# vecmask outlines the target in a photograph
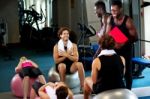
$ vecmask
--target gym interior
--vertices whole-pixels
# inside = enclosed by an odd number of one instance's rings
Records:
[[[61,27],[69,27],[73,32],[70,38],[73,42],[77,44],[79,53],[79,60],[83,62],[86,77],[91,75],[91,66],[88,65],[92,63],[92,58],[98,46],[94,46],[98,43],[98,38],[96,34],[100,27],[100,20],[95,14],[94,3],[98,0],[1,0],[0,3],[0,99],[21,99],[21,94],[17,95],[15,91],[20,89],[13,89],[13,84],[12,86],[13,79],[16,74],[15,69],[21,56],[26,56],[35,61],[39,66],[45,77],[47,82],[50,81],[50,77],[54,66],[55,65],[53,57],[53,46],[57,43],[59,39],[57,35],[58,29]],[[140,99],[150,99],[150,64],[150,39],[149,41],[150,33],[149,25],[150,23],[150,0],[120,0],[123,5],[123,13],[131,17],[136,28],[138,35],[138,39],[133,45],[133,56],[132,60],[134,68],[133,69],[133,80],[131,92],[135,95]],[[74,80],[78,80],[78,74],[74,74],[66,78],[70,80],[68,80],[68,84],[76,96],[73,97],[76,99],[83,99],[83,93],[80,93],[79,82],[71,82]],[[113,0],[100,0],[106,3],[106,9],[110,14],[110,5]],[[126,93],[127,98],[118,98],[121,99],[131,99],[130,93],[125,90],[119,92]],[[104,99],[103,96],[95,97],[92,95],[90,96],[94,99],[98,99],[100,98]],[[107,93],[102,94],[107,96]],[[114,98],[108,98],[111,99],[116,99]]]

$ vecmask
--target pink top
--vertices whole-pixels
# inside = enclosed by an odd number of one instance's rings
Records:
[[[33,66],[31,62],[32,61],[27,60],[23,62],[22,61],[22,65],[23,69],[25,67],[32,67]]]

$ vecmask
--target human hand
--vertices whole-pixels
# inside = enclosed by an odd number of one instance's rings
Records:
[[[15,69],[16,74],[17,73],[19,73],[21,69],[17,67]]]
[[[67,51],[67,52],[69,55],[73,55],[73,48],[72,48],[68,50]]]
[[[65,51],[59,50],[59,56],[67,57],[67,54],[69,54]]]
[[[125,44],[126,43],[115,43],[115,49],[119,49],[123,47]]]

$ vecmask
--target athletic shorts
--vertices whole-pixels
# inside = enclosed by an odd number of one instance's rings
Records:
[[[18,74],[22,77],[20,78],[25,78],[23,77],[28,76],[32,78],[36,78],[40,75],[42,75],[42,73],[39,68],[31,67],[27,67],[23,68],[21,72]]]
[[[66,64],[66,74],[72,74],[70,71],[71,66],[73,63],[73,61],[68,60],[70,59],[66,59],[62,62],[60,62]],[[58,69],[58,65],[60,64],[56,64],[56,71],[59,72]]]
[[[32,87],[37,95],[39,96],[39,95],[38,91],[40,87],[44,85],[45,84],[43,84],[39,82],[35,81],[32,86]]]

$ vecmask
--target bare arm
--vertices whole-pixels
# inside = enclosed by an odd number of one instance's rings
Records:
[[[109,20],[110,15],[105,15],[104,17],[103,26],[104,24],[104,29],[103,34],[107,33],[106,30],[108,24],[110,19]]]
[[[130,42],[132,42],[132,43],[138,40],[138,37],[136,29],[131,18],[128,18],[126,24],[127,27],[129,31],[130,35]]]
[[[60,57],[59,54],[58,50],[58,46],[57,43],[54,47],[53,52],[53,57],[56,64],[60,63],[65,60],[66,57],[62,57],[64,56]]]
[[[46,84],[39,88],[38,92],[41,99],[50,99],[50,98],[47,93],[44,92],[46,86],[50,86],[54,87],[54,83],[49,82],[49,83]]]
[[[21,64],[22,66],[22,62],[20,60],[17,66],[16,65],[15,72],[18,73],[19,73],[22,68]]]
[[[76,44],[73,44],[73,49],[72,47],[73,53],[72,55],[70,51],[69,51],[67,55],[67,58],[71,60],[72,61],[77,62],[79,58],[77,46]]]
[[[66,59],[66,58],[70,59],[70,60],[75,62],[78,61],[78,57],[80,56],[78,55],[77,45],[76,44],[73,44],[73,48],[71,49],[71,51],[67,51],[67,52],[65,51],[65,52],[61,52],[61,55],[59,55],[59,52],[58,52],[58,46],[56,44],[54,48],[53,57],[54,57],[54,61],[55,61],[55,63],[59,63],[62,62],[64,59]],[[73,54],[71,54],[72,52]],[[61,57],[60,56],[61,56]]]
[[[111,21],[111,16],[109,16],[107,20],[106,29],[106,34],[110,34],[109,33],[111,30],[110,19]]]
[[[92,80],[94,84],[96,83],[97,79],[98,70],[102,69],[101,68],[101,64],[99,58],[95,58],[93,61],[92,66],[92,70],[91,74]]]
[[[120,56],[121,59],[124,66],[124,75],[126,71],[125,64],[125,58],[122,56]]]
[[[73,99],[73,93],[69,88],[68,91],[69,99]]]
[[[30,60],[31,64],[32,62],[33,67],[38,68],[38,65],[34,62]]]
[[[56,85],[54,83],[50,82],[44,85],[39,88],[39,91],[44,91],[46,86],[49,86],[54,87]]]
[[[40,99],[50,99],[50,97],[43,91],[39,91],[39,93]]]

